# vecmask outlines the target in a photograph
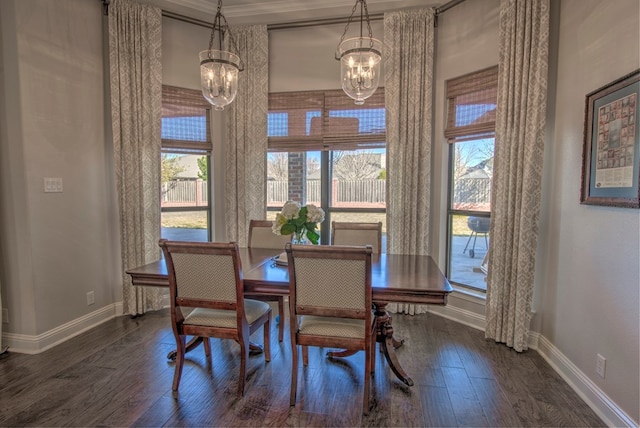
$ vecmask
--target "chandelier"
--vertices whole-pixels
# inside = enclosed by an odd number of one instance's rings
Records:
[[[335,59],[340,61],[341,67],[341,76],[342,88],[349,97],[355,100],[355,105],[360,105],[376,91],[379,83],[379,73],[381,57],[381,42],[377,39],[373,38],[367,6],[365,0],[357,0],[353,8],[335,54]],[[360,37],[345,39],[349,26],[352,21],[358,5],[360,5]],[[363,36],[363,28],[366,21],[368,36]]]
[[[239,72],[244,70],[244,65],[239,56],[227,50],[223,50],[223,42],[227,48],[232,47],[238,52],[236,45],[225,17],[222,13],[222,0],[218,0],[217,9],[212,28],[208,49],[199,53],[202,91],[204,98],[214,106],[214,110],[222,110],[234,100],[237,93]],[[213,49],[216,33],[218,38],[218,49]]]

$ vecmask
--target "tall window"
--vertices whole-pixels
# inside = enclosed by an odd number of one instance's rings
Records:
[[[162,144],[161,237],[172,240],[197,241],[211,241],[211,214],[209,192],[210,160],[212,146],[210,130],[210,105],[203,97],[200,91],[168,86],[164,85],[163,89],[162,108]]]
[[[486,291],[487,255],[490,246],[489,225],[491,213],[491,185],[493,165],[498,70],[496,66],[446,81],[447,103],[447,119],[445,134],[450,146],[448,205],[447,252],[447,276],[452,283],[481,291]]]
[[[321,226],[321,242],[329,243],[330,221],[383,222],[383,234],[386,230],[386,199],[385,190],[386,168],[386,141],[384,97],[384,89],[380,88],[362,106],[358,106],[340,90],[281,93],[269,94],[268,134],[269,140],[267,162],[267,205],[268,217],[272,219],[287,200],[294,200],[303,204],[312,203],[322,207],[326,213],[325,221]]]

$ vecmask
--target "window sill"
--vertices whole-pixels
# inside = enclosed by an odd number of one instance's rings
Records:
[[[484,305],[486,301],[486,293],[469,289],[468,288],[452,284],[452,288],[454,289],[455,296],[460,299],[469,301],[475,303],[479,303]]]

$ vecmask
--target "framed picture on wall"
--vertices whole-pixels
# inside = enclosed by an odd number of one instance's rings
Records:
[[[581,203],[585,204],[635,208],[640,208],[640,133],[637,125],[640,120],[640,111],[638,107],[640,100],[640,69],[639,69],[608,84],[586,95],[581,194]]]

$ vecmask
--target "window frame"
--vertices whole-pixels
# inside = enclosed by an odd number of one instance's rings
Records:
[[[207,215],[207,240],[211,241],[213,236],[212,213],[211,159],[213,146],[211,132],[211,104],[207,102],[200,90],[179,87],[162,84],[162,107],[163,111],[162,118],[169,117],[164,115],[164,110],[173,106],[202,109],[204,110],[205,126],[205,141],[161,138],[161,154],[201,155],[207,157],[207,175],[208,179],[207,192],[207,206],[180,207],[161,207],[161,212],[195,212],[206,211]]]
[[[459,282],[451,278],[453,260],[452,247],[453,222],[454,216],[468,216],[487,218],[491,218],[492,211],[461,209],[453,208],[455,185],[455,172],[456,144],[463,144],[470,141],[492,138],[494,142],[494,154],[495,152],[495,114],[488,116],[478,123],[474,123],[461,125],[457,124],[456,107],[460,105],[456,101],[465,97],[472,97],[476,96],[476,100],[493,101],[497,111],[497,97],[498,65],[486,68],[445,81],[446,101],[445,111],[447,115],[444,134],[449,147],[448,154],[448,172],[445,251],[446,257],[446,274],[452,284],[476,292],[486,294],[486,287],[482,288]]]
[[[330,111],[343,110],[365,110],[375,108],[385,109],[384,98],[384,88],[380,87],[362,106],[355,105],[352,99],[346,96],[342,90],[310,91],[303,91],[276,93],[269,93],[269,113],[290,111],[297,107],[301,110],[308,109],[308,111],[320,110],[321,124],[319,134],[316,127],[311,127],[306,135],[280,136],[268,136],[268,143],[267,154],[277,152],[289,153],[314,152],[320,152],[320,203],[325,212],[325,220],[320,232],[322,244],[330,242],[330,226],[332,213],[386,213],[386,208],[356,208],[334,207],[330,206],[331,196],[331,178],[333,174],[331,170],[331,152],[376,149],[386,149],[386,122],[383,130],[376,128],[379,132],[350,132],[343,122],[330,115]],[[288,107],[287,100],[291,100],[293,105],[296,101],[304,101],[292,107]],[[279,211],[279,207],[266,207],[267,211]]]

